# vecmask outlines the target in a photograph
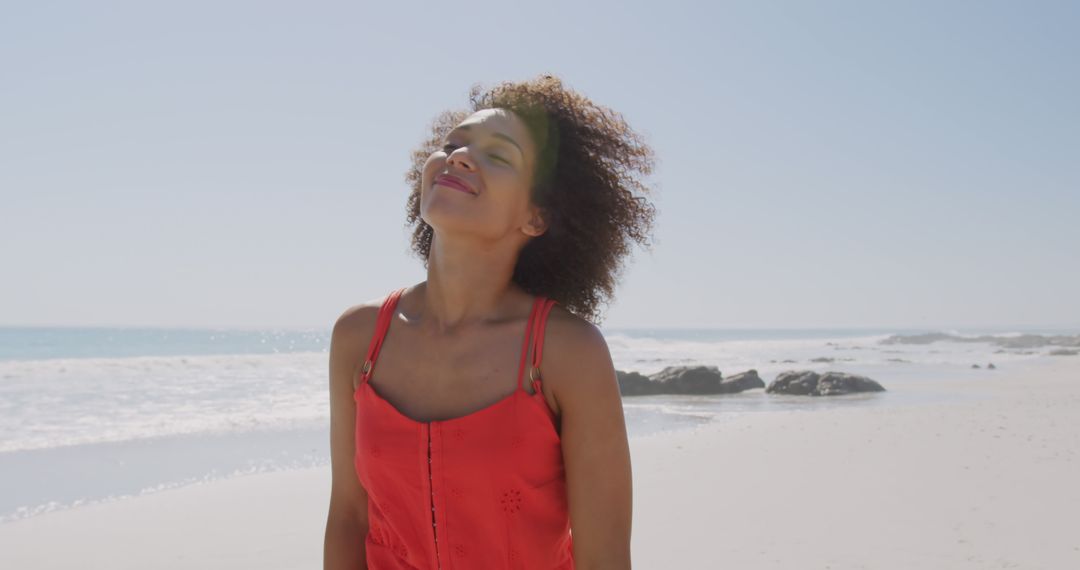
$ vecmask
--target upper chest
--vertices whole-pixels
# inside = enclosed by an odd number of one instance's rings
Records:
[[[521,388],[531,395],[534,388],[529,380],[533,343],[524,346],[527,320],[521,319],[475,327],[450,335],[432,336],[396,317],[383,339],[369,381],[380,396],[406,416],[422,422],[462,417],[487,407],[507,397],[517,389],[523,350],[526,354]],[[546,383],[542,388],[544,398],[553,412],[559,413],[553,391]],[[545,348],[543,355],[545,361],[552,357]],[[545,335],[545,341],[551,337],[550,329]]]

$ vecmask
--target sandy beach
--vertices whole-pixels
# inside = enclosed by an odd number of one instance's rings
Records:
[[[740,414],[688,431],[632,438],[634,489],[633,566],[643,569],[795,568],[838,569],[989,568],[1057,569],[1080,568],[1080,412],[1080,357],[1044,357],[1016,372],[1000,369],[949,382],[949,389],[975,397],[947,399],[942,403]],[[37,516],[0,525],[0,567],[15,569],[105,568],[296,569],[321,568],[322,536],[329,490],[328,467],[244,476]]]

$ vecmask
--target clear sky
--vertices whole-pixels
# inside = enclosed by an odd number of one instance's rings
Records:
[[[620,112],[653,145],[660,161],[651,181],[658,211],[654,250],[637,249],[602,326],[763,327],[892,326],[1077,326],[1080,315],[1080,3],[1038,1],[746,2],[285,2],[216,0],[175,2],[9,2],[0,19],[0,325],[329,326],[346,307],[425,279],[421,262],[408,253],[404,176],[410,152],[439,110],[464,107],[469,86],[553,72],[585,95]]]

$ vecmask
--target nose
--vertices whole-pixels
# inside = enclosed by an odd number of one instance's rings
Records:
[[[447,163],[450,165],[461,168],[467,171],[475,171],[475,164],[469,154],[466,150],[467,146],[462,146],[452,151],[447,158]]]

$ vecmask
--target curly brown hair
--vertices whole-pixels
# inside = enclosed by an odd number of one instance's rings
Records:
[[[523,120],[539,150],[530,201],[541,209],[548,227],[545,233],[530,240],[519,253],[512,280],[528,293],[552,298],[571,312],[598,324],[602,318],[598,305],[609,303],[633,241],[651,249],[650,236],[657,209],[643,195],[651,191],[639,178],[653,172],[654,152],[618,113],[598,104],[564,86],[559,78],[546,74],[523,82],[504,82],[484,92],[478,83],[469,90],[470,111],[445,111],[432,121],[431,136],[412,152],[412,164],[405,177],[412,189],[407,201],[407,226],[413,226],[412,249],[427,265],[434,229],[420,217],[421,180],[424,164],[430,154],[439,149],[446,134],[472,112],[494,108],[510,110]]]

